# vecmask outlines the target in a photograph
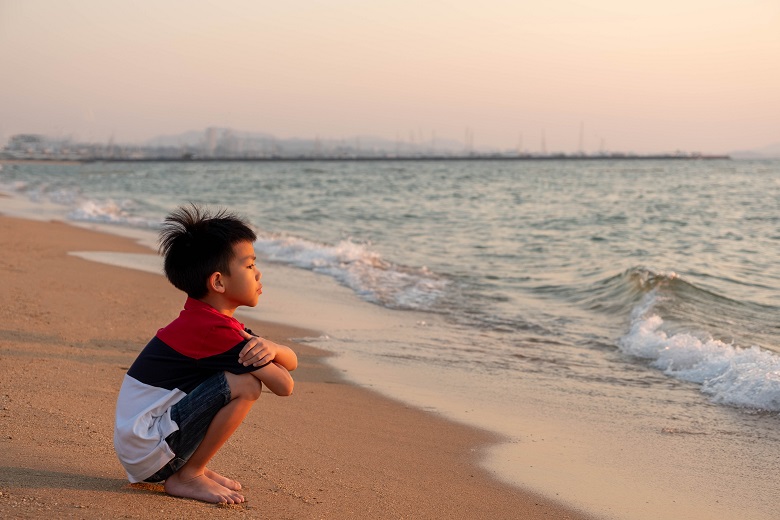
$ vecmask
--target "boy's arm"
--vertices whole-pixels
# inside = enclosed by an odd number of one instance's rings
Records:
[[[272,361],[289,371],[293,371],[297,366],[297,356],[289,347],[252,335],[245,331],[240,332],[248,341],[239,354],[239,362],[246,366],[261,366]]]
[[[297,356],[292,349],[284,345],[278,345],[279,349],[274,360],[274,361],[282,366],[289,371],[294,371],[297,367],[298,363]]]
[[[291,395],[294,387],[294,382],[287,369],[275,362],[269,364],[250,373],[257,378],[270,390],[275,394],[281,396],[287,396]]]

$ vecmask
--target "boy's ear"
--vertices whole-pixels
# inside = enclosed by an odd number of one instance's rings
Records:
[[[225,289],[223,282],[223,278],[221,272],[215,272],[208,278],[208,287],[209,291],[213,291],[219,293],[224,293]]]

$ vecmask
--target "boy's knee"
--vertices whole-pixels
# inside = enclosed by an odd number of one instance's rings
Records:
[[[262,389],[262,384],[259,379],[250,374],[245,374],[239,375],[227,373],[227,378],[231,392],[231,396],[233,399],[240,398],[253,401],[259,399]]]

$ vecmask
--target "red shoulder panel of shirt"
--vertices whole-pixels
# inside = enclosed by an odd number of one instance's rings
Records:
[[[182,311],[178,317],[166,327],[159,329],[156,335],[159,339],[178,352],[193,359],[199,359],[223,353],[239,343],[245,339],[240,333],[245,326],[234,318],[222,314],[208,304],[192,298],[188,298]]]

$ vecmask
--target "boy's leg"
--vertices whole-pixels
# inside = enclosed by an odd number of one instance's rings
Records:
[[[237,492],[241,485],[206,468],[207,464],[242,422],[255,402],[259,398],[262,386],[259,380],[250,374],[238,375],[227,373],[225,374],[231,393],[231,401],[216,414],[210,424],[202,441],[185,464],[165,481],[165,491],[171,495],[196,499],[210,502],[239,503],[244,501],[244,497]]]

